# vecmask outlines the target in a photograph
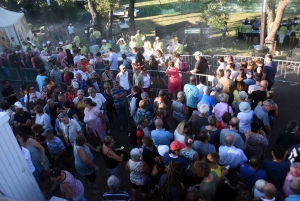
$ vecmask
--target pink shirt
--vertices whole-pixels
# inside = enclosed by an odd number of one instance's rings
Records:
[[[230,112],[233,117],[233,111],[231,106],[230,105],[228,109],[228,104],[223,102],[221,102],[217,104],[216,105],[213,110],[213,111],[215,114],[216,118],[218,121],[222,121],[222,117],[225,112],[228,112],[229,109],[229,114]]]
[[[300,177],[294,177],[289,173],[291,172],[288,172],[283,186],[283,190],[285,195],[288,196],[292,194],[292,191],[291,191],[289,186],[290,180],[294,179],[292,178],[300,179]]]
[[[66,67],[66,62],[61,62],[62,60],[66,55],[65,53],[61,52],[57,55],[57,61],[64,67]]]

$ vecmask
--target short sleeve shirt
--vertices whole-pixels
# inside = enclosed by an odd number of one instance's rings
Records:
[[[164,158],[164,165],[167,166],[168,166],[171,161],[177,163],[178,163],[182,166],[183,170],[184,170],[188,169],[190,165],[189,164],[185,158],[175,157],[170,156],[170,154],[169,153],[165,153]]]
[[[199,92],[198,88],[195,86],[190,84],[186,84],[184,87],[184,91],[186,95],[187,102],[187,106],[193,108],[197,108],[197,103],[196,98],[198,98]]]
[[[63,143],[58,137],[54,136],[54,139],[52,141],[46,140],[46,143],[48,147],[50,154],[55,155],[59,154],[64,148],[65,150],[65,147]]]
[[[15,93],[15,91],[13,87],[10,86],[6,88],[3,87],[2,92],[2,97],[6,97],[14,93]],[[6,100],[10,105],[14,105],[14,103],[18,101],[17,97],[16,96],[12,96],[14,97],[11,97]]]
[[[93,102],[97,103],[97,107],[100,108],[102,107],[103,103],[107,102],[106,101],[105,97],[100,93],[96,93],[96,94],[95,98],[90,97],[92,96],[87,97],[93,100]]]
[[[14,117],[14,121],[19,122],[17,123],[22,123],[22,124],[26,123],[27,120],[31,120],[31,116],[29,112],[24,111],[24,114],[22,116],[16,113],[15,113]],[[19,127],[22,131],[27,132],[31,132],[31,128],[26,126],[21,126]]]
[[[62,124],[62,129],[65,136],[67,140],[70,144],[74,145],[75,143],[75,141],[79,131],[81,130],[81,126],[79,124],[76,119],[69,119],[69,125]]]
[[[114,52],[112,52],[109,56],[109,62],[111,62],[110,70],[117,70],[118,68],[118,57],[116,53]]]

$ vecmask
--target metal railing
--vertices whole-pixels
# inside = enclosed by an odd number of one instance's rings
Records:
[[[299,75],[300,62],[298,61],[279,60],[274,59],[273,61],[277,63],[277,68],[276,79],[281,81],[285,81],[295,83],[299,83],[299,77],[296,75]]]
[[[265,59],[262,57],[248,56],[244,56],[230,55],[233,57],[234,61],[239,63],[243,61],[250,61],[248,60],[258,59],[263,61]],[[218,59],[219,57],[223,57],[226,61],[226,57],[229,55],[213,55],[212,60],[212,66],[214,67],[218,66]]]

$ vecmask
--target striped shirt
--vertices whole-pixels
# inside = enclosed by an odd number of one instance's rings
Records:
[[[105,201],[131,201],[131,199],[128,193],[123,191],[117,190],[113,191],[106,192],[104,193],[103,198],[102,200]]]
[[[52,78],[52,79],[57,86],[61,86],[59,85],[62,84],[62,75],[60,70],[58,69],[56,70],[52,69],[50,73],[50,78]]]
[[[65,150],[65,147],[63,143],[58,137],[54,136],[54,139],[52,141],[46,140],[46,143],[48,147],[50,154],[55,155],[59,154],[64,148]]]
[[[113,96],[118,95],[118,96],[122,94],[128,95],[127,94],[124,88],[120,86],[119,89],[113,88],[112,87],[111,93],[114,99],[114,103],[115,105],[119,105],[124,103],[126,102],[126,98],[124,97],[118,100],[114,98],[116,97]]]

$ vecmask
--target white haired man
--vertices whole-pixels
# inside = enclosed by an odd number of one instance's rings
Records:
[[[120,182],[118,178],[116,176],[112,175],[108,178],[107,182],[108,188],[109,186],[110,191],[104,193],[103,196],[102,200],[105,201],[111,201],[118,200],[131,201],[130,195],[126,192],[119,190]]]
[[[220,143],[221,145],[225,145],[225,139],[224,139],[227,134],[230,134],[234,136],[235,137],[235,141],[234,146],[240,149],[243,149],[244,147],[244,142],[242,138],[237,129],[239,125],[239,119],[237,117],[233,117],[229,122],[230,127],[228,128],[222,129],[220,135]]]
[[[272,110],[274,110],[275,104],[273,100],[271,99],[266,99],[261,106],[259,105],[256,106],[254,112],[254,120],[258,122],[262,127],[264,131],[268,134],[272,133],[271,132],[271,129],[269,115],[268,113]],[[269,135],[268,138],[270,137]]]
[[[192,134],[198,135],[200,133],[201,129],[202,126],[206,126],[208,123],[207,117],[206,116],[209,111],[209,106],[206,104],[198,103],[197,108],[198,106],[198,114],[193,114],[189,120],[189,121],[192,125]]]

